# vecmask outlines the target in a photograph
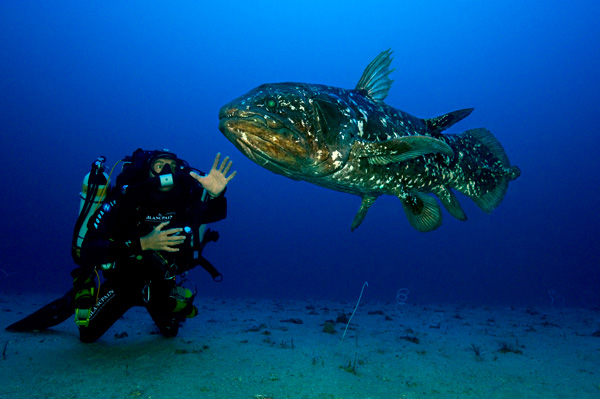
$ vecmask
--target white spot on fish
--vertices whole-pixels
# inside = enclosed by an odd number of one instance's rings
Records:
[[[368,121],[368,113],[361,108],[359,108],[359,112],[363,115],[365,121]]]
[[[336,150],[332,154],[332,159],[335,161],[336,160],[342,156],[340,152]]]

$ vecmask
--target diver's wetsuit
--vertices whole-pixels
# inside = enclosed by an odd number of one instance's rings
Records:
[[[177,183],[170,191],[162,192],[155,188],[120,195],[117,199],[106,204],[90,219],[88,230],[81,252],[82,267],[74,270],[73,277],[89,275],[93,267],[114,262],[114,267],[103,272],[105,280],[101,286],[97,303],[92,309],[88,326],[79,326],[80,340],[84,342],[93,342],[99,338],[129,309],[134,306],[145,306],[163,335],[171,337],[177,335],[179,324],[190,310],[191,302],[188,308],[175,312],[176,300],[171,297],[172,290],[176,285],[174,278],[170,279],[165,278],[165,271],[157,260],[155,251],[141,251],[140,238],[147,235],[160,223],[170,221],[162,230],[187,226],[196,227],[201,224],[214,222],[226,218],[227,204],[224,195],[201,202],[202,188],[198,183],[189,188]],[[169,263],[173,262],[185,270],[189,260],[186,256],[187,252],[181,248],[179,252],[159,252]],[[187,239],[179,248],[188,243]]]

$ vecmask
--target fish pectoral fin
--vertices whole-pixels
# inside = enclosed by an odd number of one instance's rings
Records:
[[[406,161],[419,156],[435,153],[442,153],[451,157],[454,153],[450,146],[441,140],[426,136],[407,136],[399,138],[376,142],[355,141],[352,149],[353,155],[362,158],[368,158],[368,162],[372,165],[384,165]]]
[[[352,223],[351,227],[351,231],[354,231],[361,224],[365,217],[369,209],[376,199],[378,197],[363,197],[362,200],[361,205]]]
[[[413,192],[404,199],[400,198],[406,215],[411,225],[417,230],[421,232],[428,232],[434,230],[440,226],[442,222],[442,218],[441,209],[433,197],[419,192]]]

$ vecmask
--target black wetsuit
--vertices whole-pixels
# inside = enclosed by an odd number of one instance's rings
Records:
[[[163,335],[171,337],[177,335],[180,322],[184,320],[189,308],[175,313],[176,300],[170,295],[176,284],[174,278],[168,278],[167,273],[173,274],[173,269],[166,271],[156,256],[156,251],[141,251],[140,238],[147,235],[160,223],[170,221],[162,230],[189,226],[195,229],[201,224],[214,222],[226,218],[227,204],[224,195],[205,201],[201,200],[202,188],[198,183],[189,188],[177,183],[171,191],[161,192],[156,188],[140,190],[132,194],[125,194],[106,204],[90,220],[86,237],[81,250],[81,267],[75,270],[73,276],[84,275],[104,264],[114,263],[113,267],[103,271],[104,278],[96,304],[92,309],[88,326],[79,326],[81,342],[93,342],[99,338],[132,306],[144,306],[147,310]],[[161,251],[160,255],[170,264],[177,264],[179,273],[187,268],[187,251],[181,250],[175,253]]]

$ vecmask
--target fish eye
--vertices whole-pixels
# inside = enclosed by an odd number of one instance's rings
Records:
[[[266,100],[266,103],[265,103],[268,108],[272,108],[273,109],[277,107],[277,101],[275,99],[271,98],[270,98]]]

